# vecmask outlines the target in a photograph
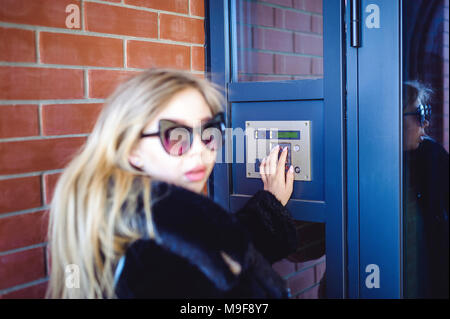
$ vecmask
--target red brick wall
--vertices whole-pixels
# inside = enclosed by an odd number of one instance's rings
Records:
[[[192,71],[200,76],[204,75],[204,0],[104,0],[0,0],[0,298],[43,298],[48,279],[48,269],[45,261],[46,241],[45,236],[47,221],[43,216],[48,209],[53,189],[60,173],[73,154],[85,141],[107,96],[120,81],[137,72],[149,67],[170,67]],[[79,29],[66,28],[67,4],[75,4],[80,8],[81,24]]]
[[[320,231],[315,223],[308,223],[297,221],[297,228],[303,239],[299,244],[295,253],[280,261],[274,264],[273,268],[286,280],[293,299],[314,299],[319,298],[319,288],[325,289],[320,286],[320,282],[325,273],[326,265],[326,255],[320,256],[320,252],[324,251],[325,238],[319,238]],[[308,238],[306,242],[304,238]]]
[[[322,278],[324,276],[326,263],[325,256],[318,259],[300,263],[291,262],[287,258],[273,265],[274,269],[286,279],[292,295],[291,299],[315,299],[319,298],[319,290],[320,286],[319,282]]]
[[[238,75],[239,81],[279,81],[297,79],[323,78],[323,27],[322,0],[273,0],[255,1],[239,0],[236,9],[237,53]]]

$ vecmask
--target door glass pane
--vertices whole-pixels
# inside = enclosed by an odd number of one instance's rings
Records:
[[[235,0],[235,7],[236,11],[235,20],[236,42],[233,46],[235,71],[232,79],[239,81],[279,81],[323,78],[323,17],[322,12],[323,0]]]
[[[448,0],[403,0],[403,60],[404,66],[403,101],[403,187],[404,209],[403,213],[404,283],[404,297],[409,298],[448,298],[449,284],[449,227],[448,220],[449,198],[449,142],[448,137],[449,111],[449,29]]]

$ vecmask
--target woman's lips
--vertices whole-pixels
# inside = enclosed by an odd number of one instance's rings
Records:
[[[192,170],[185,173],[186,178],[190,181],[192,182],[197,181],[199,181],[203,179],[206,173],[206,168],[203,166],[199,167],[197,167]]]

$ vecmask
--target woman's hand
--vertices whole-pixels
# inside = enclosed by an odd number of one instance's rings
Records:
[[[285,173],[285,165],[287,154],[287,148],[285,147],[278,161],[279,145],[273,148],[268,156],[262,160],[260,167],[261,177],[264,184],[264,189],[272,193],[285,207],[292,193],[293,189],[294,173],[292,164],[287,173]]]

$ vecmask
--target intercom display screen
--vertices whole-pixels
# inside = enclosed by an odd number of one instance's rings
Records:
[[[300,139],[300,132],[298,131],[278,131],[278,139]]]
[[[300,138],[300,131],[290,131],[284,130],[280,131],[274,130],[256,130],[255,133],[255,139],[294,139],[299,140]]]

